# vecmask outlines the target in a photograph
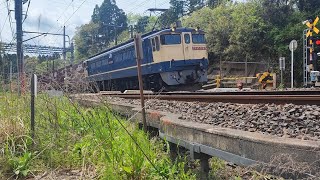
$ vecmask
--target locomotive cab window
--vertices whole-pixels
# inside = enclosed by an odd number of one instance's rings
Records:
[[[160,36],[161,44],[164,45],[170,45],[181,44],[181,35],[179,34],[164,34],[166,35],[162,35]]]
[[[185,42],[186,44],[190,44],[190,35],[189,34],[185,34],[184,36]]]
[[[204,34],[192,34],[192,40],[194,44],[205,44],[206,42]]]
[[[156,38],[155,36],[155,46],[157,51],[161,50],[160,49],[160,43],[158,35]]]
[[[155,39],[153,37],[151,40],[152,48],[152,50],[155,51],[156,50],[155,43]]]

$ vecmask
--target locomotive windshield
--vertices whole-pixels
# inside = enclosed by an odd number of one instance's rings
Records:
[[[186,44],[190,44],[190,35],[188,34],[186,34],[184,35],[185,41]]]
[[[192,40],[194,44],[205,44],[206,42],[204,34],[192,34]]]
[[[179,34],[165,34],[160,36],[162,46],[163,45],[168,45],[181,44],[181,35]]]

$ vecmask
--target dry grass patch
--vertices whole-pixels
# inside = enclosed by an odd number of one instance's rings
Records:
[[[4,118],[0,120],[0,143],[2,143],[9,137],[13,137],[20,136],[24,134],[25,134],[25,132],[26,128],[24,123],[21,119],[17,118],[15,119],[17,120],[8,119]]]

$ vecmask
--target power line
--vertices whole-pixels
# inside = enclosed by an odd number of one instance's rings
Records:
[[[29,0],[26,12],[25,17],[22,23],[23,24],[26,19],[27,19],[29,7],[30,7],[31,0]]]
[[[87,0],[83,0],[83,1],[80,5],[79,7],[78,5],[78,7],[70,16],[63,24],[64,25],[74,16],[72,15],[76,15],[75,14]],[[58,33],[62,30],[62,28],[64,27],[60,27],[58,31],[55,32]],[[56,42],[57,38],[53,41]]]
[[[12,35],[12,37],[14,37],[14,33],[15,35],[12,25],[11,12],[9,6],[10,8],[8,1],[6,1],[7,11],[8,9],[9,23]]]
[[[64,23],[64,26],[72,17],[81,7],[87,0],[84,0],[80,5],[73,13]],[[61,27],[61,29],[62,29],[62,28]]]
[[[8,14],[5,20],[1,30],[0,33],[1,41],[2,39],[2,33],[4,29],[4,28],[9,16],[9,14]]]
[[[72,0],[65,9],[64,9],[62,14],[57,18],[56,22],[59,22],[60,19],[65,13],[74,1]],[[46,32],[48,33],[53,29],[54,25],[51,25],[48,31]],[[61,28],[56,32],[58,33],[61,29]]]
[[[134,13],[132,12],[139,7],[139,8],[143,7],[148,6],[148,4],[149,0],[143,0],[142,2],[141,0],[139,4],[135,5],[135,7],[131,8],[128,12],[127,10],[126,14]],[[77,8],[69,17],[63,24],[63,25],[67,25],[65,24],[70,21],[70,20],[77,12],[87,0],[83,0],[82,2]],[[165,0],[162,4],[158,4],[158,7],[164,6],[163,5],[168,3],[169,0]],[[58,33],[62,31],[62,26],[56,31],[54,32],[57,33]],[[58,37],[56,37],[53,41],[53,43],[56,43]],[[65,9],[68,9],[71,5],[73,1],[70,3],[69,3],[68,7]],[[64,13],[61,15],[60,15],[57,21],[61,18]],[[48,31],[48,32],[51,31],[51,30],[53,26],[51,26],[51,27]],[[67,27],[71,24],[69,24],[65,27]],[[140,1],[135,1],[135,2],[139,2]],[[133,3],[135,4],[137,3]],[[144,13],[146,13],[145,11]]]
[[[129,10],[129,14],[131,12],[138,7],[142,7],[140,6],[142,5],[149,1],[150,0],[147,0],[143,1],[135,7],[133,7],[133,8]]]
[[[64,9],[62,14],[58,17],[57,22],[59,21],[59,20],[65,13],[71,5],[73,2],[73,0],[72,0],[65,9]]]

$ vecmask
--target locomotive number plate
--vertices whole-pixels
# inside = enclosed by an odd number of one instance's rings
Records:
[[[192,47],[193,50],[207,50],[207,48],[205,47]]]

